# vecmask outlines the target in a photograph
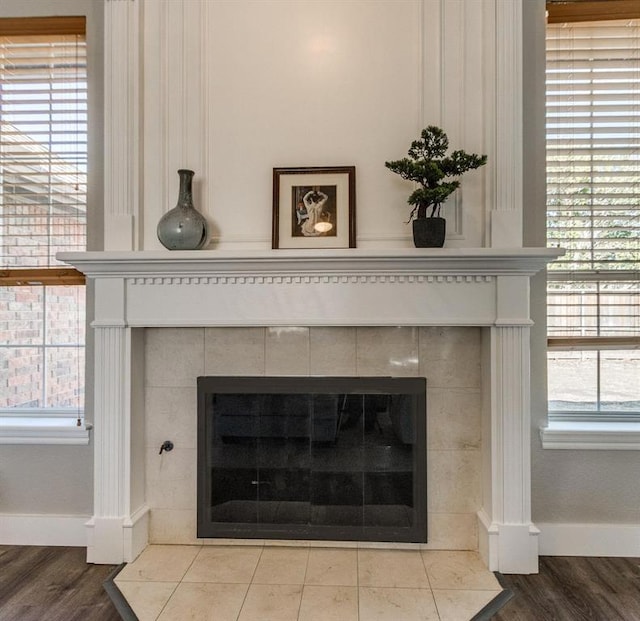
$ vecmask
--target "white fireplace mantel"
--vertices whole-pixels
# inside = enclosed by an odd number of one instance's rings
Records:
[[[348,250],[243,252],[237,253],[209,251],[61,253],[59,258],[77,267],[96,283],[95,327],[120,326],[271,326],[292,325],[321,326],[406,325],[529,325],[529,277],[544,268],[547,262],[559,254],[555,249],[477,249],[407,249],[390,251]]]
[[[60,253],[57,257],[84,272],[93,284],[95,341],[94,440],[95,445],[94,514],[88,525],[88,561],[99,563],[118,563],[134,559],[148,542],[148,511],[144,496],[144,466],[140,414],[135,404],[136,327],[271,326],[478,326],[487,328],[485,343],[487,374],[483,431],[482,507],[478,514],[480,551],[490,569],[508,573],[531,573],[537,571],[537,530],[531,522],[529,343],[529,278],[562,252],[543,248],[487,249],[443,249],[276,251],[234,253],[213,251]]]

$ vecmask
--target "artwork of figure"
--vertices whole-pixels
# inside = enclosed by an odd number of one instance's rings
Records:
[[[336,186],[293,186],[292,204],[295,208],[294,229],[292,233],[294,237],[336,236]]]

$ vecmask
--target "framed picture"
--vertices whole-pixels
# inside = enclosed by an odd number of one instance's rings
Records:
[[[335,167],[273,168],[273,203],[272,248],[276,249],[295,248],[352,248],[356,246],[355,227],[355,166]]]

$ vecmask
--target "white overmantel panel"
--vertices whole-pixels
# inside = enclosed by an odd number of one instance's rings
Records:
[[[487,166],[465,175],[460,189],[445,206],[449,246],[521,245],[521,118],[518,114],[520,79],[520,0],[431,0],[335,2],[328,0],[279,0],[219,2],[212,0],[110,0],[105,3],[105,163],[105,249],[112,250],[160,249],[155,232],[160,216],[176,204],[179,168],[194,168],[194,199],[211,224],[212,248],[267,249],[271,242],[271,169],[278,166],[355,165],[357,170],[358,246],[395,247],[411,245],[407,199],[412,187],[383,167],[386,160],[402,157],[422,127],[432,123],[446,129],[453,147],[490,155]],[[490,213],[504,234],[486,232]]]
[[[408,249],[399,251],[337,250],[303,255],[298,251],[226,253],[205,252],[97,252],[60,254],[61,259],[72,264],[95,280],[96,298],[95,326],[266,326],[303,325],[307,326],[458,325],[480,326],[529,324],[528,279],[558,253],[552,249],[521,249],[515,252],[480,249]]]

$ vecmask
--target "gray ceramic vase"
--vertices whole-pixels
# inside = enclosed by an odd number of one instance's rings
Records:
[[[195,208],[193,204],[192,187],[192,182],[194,171],[183,169],[177,171],[180,178],[180,185],[178,201],[176,206],[163,215],[157,226],[157,236],[161,243],[169,250],[192,250],[201,249],[207,241],[208,229],[206,220]]]

